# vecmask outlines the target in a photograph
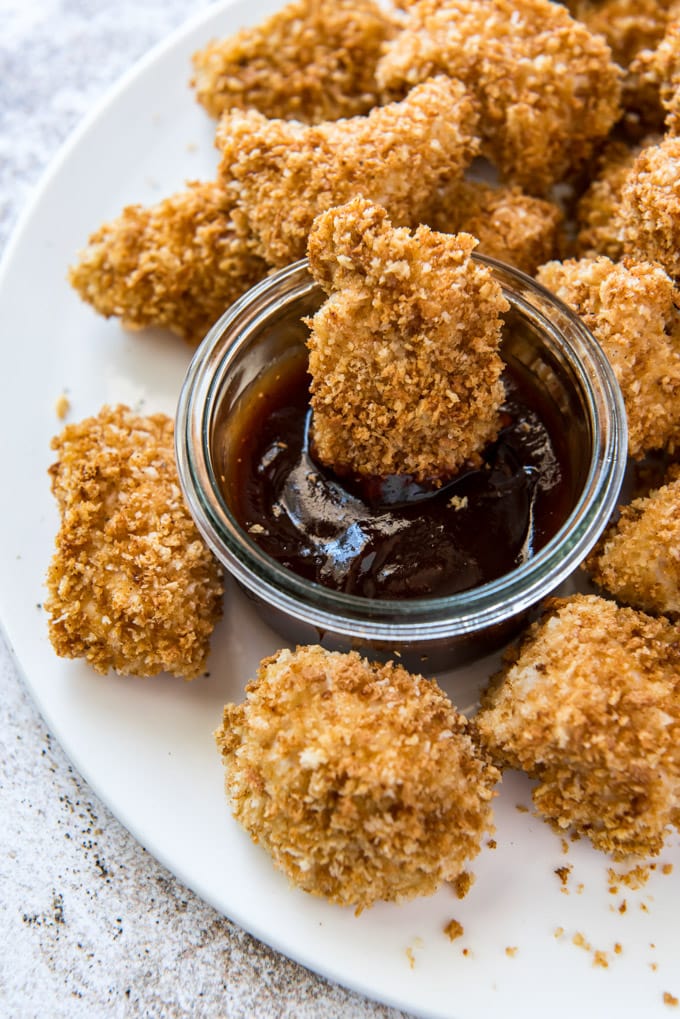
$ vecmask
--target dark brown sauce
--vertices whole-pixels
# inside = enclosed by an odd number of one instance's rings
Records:
[[[264,552],[301,577],[344,592],[369,598],[399,599],[447,595],[475,587],[506,574],[531,557],[555,534],[571,510],[569,479],[565,477],[567,458],[549,406],[518,368],[504,372],[506,395],[501,433],[484,452],[482,466],[462,472],[437,491],[397,477],[357,485],[320,466],[310,453],[308,377],[304,358],[296,356],[276,366],[241,403],[235,422],[220,442],[217,458],[223,493],[236,519]]]

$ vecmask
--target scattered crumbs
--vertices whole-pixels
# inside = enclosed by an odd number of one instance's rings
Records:
[[[554,933],[554,937],[557,939],[561,938],[564,934],[564,928],[560,926],[556,927],[553,933]]]
[[[505,949],[505,955],[511,958],[514,958],[518,951],[518,946],[507,946]]]
[[[572,869],[572,865],[565,865],[555,869],[554,873],[558,876],[563,887],[566,886]]]
[[[622,946],[620,943],[616,942],[614,945],[614,953],[618,955],[622,954]]]
[[[673,871],[673,863],[666,863],[662,865],[661,870],[662,874],[666,875],[670,875]]]
[[[490,849],[496,849],[497,847],[497,843],[495,839],[492,838],[487,841],[487,847]]]
[[[562,853],[566,855],[569,851],[569,845],[565,838],[561,838],[561,845]]]
[[[264,528],[261,524],[254,523],[248,527],[248,532],[252,534],[262,534],[266,532]]]
[[[455,510],[455,511],[459,511],[467,508],[468,504],[468,496],[463,496],[455,495],[448,501],[448,506]]]
[[[463,935],[464,931],[463,925],[455,919],[451,919],[444,927],[443,930],[450,940],[453,941]]]
[[[418,949],[422,949],[424,945],[424,941],[423,940],[420,936],[416,936],[413,941],[413,946]]]
[[[618,885],[614,884],[610,884],[608,889],[609,893],[613,895],[618,893],[619,889]]]
[[[649,908],[646,903],[642,902],[641,901],[640,906],[641,911],[648,913],[649,912]]]
[[[469,948],[466,947],[462,949],[462,955],[466,957],[472,956]]]
[[[464,870],[451,884],[458,899],[462,899],[466,896],[474,882],[475,878],[473,874]]]
[[[572,942],[574,945],[587,951],[591,951],[591,946],[581,932],[576,932],[572,938]]]
[[[582,894],[585,888],[585,886],[583,882],[579,882],[579,883],[576,888],[576,893],[580,895],[581,894]]]
[[[409,962],[409,965],[412,970],[415,966],[415,956],[412,948],[409,946],[406,950],[406,956]]]
[[[658,969],[658,964],[655,962],[650,962],[649,965],[650,969],[655,973]]]
[[[626,899],[623,899],[619,905],[618,910],[621,915],[625,914],[627,910],[627,903]]]
[[[57,398],[55,402],[55,412],[60,420],[64,419],[70,409],[70,403],[66,395],[62,392]]]
[[[608,968],[609,964],[606,953],[601,950],[595,950],[593,954],[593,966],[598,967],[604,968]]]
[[[668,1006],[677,1007],[679,1003],[679,999],[667,991],[663,993],[663,1000],[664,1004]]]
[[[647,883],[650,875],[650,867],[647,863],[633,867],[630,871],[618,873],[612,868],[608,868],[608,877],[611,885],[622,883],[634,890],[641,888]]]
[[[649,945],[650,949],[655,950],[656,948],[656,944],[650,942]]]
[[[516,803],[515,808],[518,812],[525,813],[529,813],[529,807],[523,804],[517,804]]]

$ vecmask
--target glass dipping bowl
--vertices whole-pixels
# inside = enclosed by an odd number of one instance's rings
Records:
[[[210,330],[192,359],[179,399],[175,440],[179,479],[190,510],[203,537],[225,567],[255,601],[264,619],[291,643],[317,643],[334,650],[358,649],[372,658],[399,657],[408,667],[431,671],[447,669],[497,649],[523,626],[531,609],[569,577],[596,542],[615,507],[628,456],[626,418],[621,394],[608,360],[587,328],[562,302],[528,276],[489,257],[475,254],[474,259],[488,267],[510,304],[501,352],[504,360],[522,370],[542,391],[563,427],[572,485],[570,514],[557,533],[528,561],[493,581],[454,595],[397,600],[373,599],[338,592],[296,575],[263,552],[236,520],[216,481],[216,438],[247,391],[271,365],[305,343],[309,331],[301,319],[314,313],[326,297],[302,260],[265,279],[233,304]]]

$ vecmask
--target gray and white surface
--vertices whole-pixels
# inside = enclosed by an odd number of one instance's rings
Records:
[[[343,1016],[396,1018],[403,1014],[373,1003],[331,984],[263,946],[189,892],[138,844],[94,796],[48,731],[24,687],[10,649],[0,637],[0,1014],[15,1019],[42,1016],[58,1019],[75,1016],[216,1017]],[[203,0],[0,0],[0,251],[4,248],[39,179],[73,128],[135,60],[187,18],[209,7]],[[11,498],[11,479],[4,478],[0,498]],[[9,388],[13,380],[3,377],[0,386]]]

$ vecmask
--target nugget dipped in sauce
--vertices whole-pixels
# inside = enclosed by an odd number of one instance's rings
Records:
[[[456,879],[479,851],[484,832],[491,829],[491,800],[499,772],[483,758],[469,736],[468,725],[436,683],[394,664],[373,665],[354,652],[344,654],[310,646],[279,652],[261,663],[256,679],[248,684],[243,704],[227,704],[216,739],[226,770],[226,790],[234,815],[294,884],[312,894],[361,910],[381,900],[398,902],[433,893],[442,882]]]
[[[162,414],[139,416],[123,406],[102,408],[98,415],[68,426],[51,442],[58,458],[50,469],[53,491],[60,509],[61,523],[47,579],[50,639],[59,657],[85,658],[97,671],[146,676],[165,671],[191,680],[205,670],[211,633],[222,611],[222,571],[198,532],[181,495],[174,458],[172,419]]]
[[[310,321],[309,360],[314,452],[319,461],[341,473],[365,476],[409,475],[420,481],[450,476],[476,457],[497,432],[504,391],[501,379],[503,364],[499,354],[503,313],[510,307],[487,269],[470,258],[477,241],[468,234],[443,235],[423,226],[414,231],[393,227],[384,208],[360,198],[318,217],[310,234],[308,251],[312,275],[330,296]]]
[[[532,795],[537,811],[560,830],[571,829],[590,838],[594,846],[616,857],[658,855],[671,825],[680,825],[680,636],[677,628],[664,617],[654,618],[598,597],[580,595],[552,602],[543,619],[533,625],[484,696],[475,723],[482,742],[499,766],[522,769],[538,781]]]

